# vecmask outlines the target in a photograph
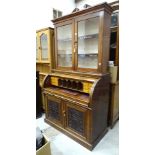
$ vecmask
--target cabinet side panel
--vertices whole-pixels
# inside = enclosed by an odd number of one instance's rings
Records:
[[[53,70],[54,68],[55,61],[54,63],[55,59],[54,54],[54,30],[52,29],[50,29],[49,32],[50,46],[49,44],[50,51],[49,49],[50,59],[50,73],[52,68]]]
[[[102,59],[103,63],[103,67],[102,69],[103,73],[106,73],[108,70],[107,66],[108,67],[109,56],[110,42],[110,29],[111,19],[111,15],[107,14],[109,13],[104,12],[104,21],[102,22],[104,22],[103,26],[104,24],[103,29],[103,44],[102,42],[103,46],[103,61]]]
[[[111,84],[110,89],[110,101],[109,110],[108,123],[111,128],[112,128],[115,123],[118,119],[119,115],[119,83],[114,83],[116,84]]]
[[[105,75],[100,79],[96,85],[92,98],[92,110],[93,108],[92,117],[92,141],[94,141],[96,140],[106,131],[107,127],[107,118],[108,114],[109,96],[109,87],[110,77],[108,73],[107,75]]]

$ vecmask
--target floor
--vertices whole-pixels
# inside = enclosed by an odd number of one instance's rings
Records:
[[[51,141],[51,154],[54,155],[118,155],[119,153],[119,122],[117,122],[113,128],[114,129],[109,129],[108,133],[106,134],[93,150],[94,151],[90,151],[85,148],[65,135],[54,128],[49,126],[48,124],[44,122],[45,115],[41,116],[43,117],[37,119],[36,124],[36,126],[40,128],[40,130],[47,131],[49,130],[52,131],[52,135],[49,140]]]

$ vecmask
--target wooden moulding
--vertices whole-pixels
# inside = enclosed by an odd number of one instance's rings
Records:
[[[113,11],[118,10],[119,10],[119,1],[113,1],[115,2],[107,3],[112,7]]]
[[[110,5],[107,4],[109,3],[104,2],[106,3],[102,3],[98,5],[95,5],[95,6],[84,9],[83,10],[72,13],[71,14],[60,17],[53,20],[52,21],[54,24],[60,22],[58,21],[67,20],[70,18],[70,19],[76,16],[79,16],[85,14],[89,14],[91,12],[95,11],[104,10],[110,14],[111,14],[113,10]]]
[[[68,70],[64,71],[65,70],[52,69],[52,73],[61,73],[65,75],[77,75],[82,77],[86,77],[99,78],[103,76],[104,75],[100,73],[96,73],[92,72],[87,73],[75,71],[66,71]]]
[[[45,31],[50,29],[54,31],[54,28],[48,27],[47,28],[43,28],[43,29],[36,30],[36,33],[39,32]]]
[[[89,96],[87,96],[87,100],[80,100],[82,99],[78,96],[79,97],[76,97],[73,95],[62,93],[60,93],[60,88],[58,91],[54,91],[50,89],[46,88],[48,89],[44,89],[43,91],[44,95],[51,96],[53,96],[62,100],[66,102],[75,103],[73,104],[87,109],[91,110],[91,107],[90,109],[88,105],[89,103]]]
[[[66,78],[67,80],[67,78],[73,80],[77,80],[84,81],[93,82],[97,79],[99,78],[88,77],[84,77],[77,75],[72,75],[68,74],[64,75],[66,74],[56,73],[52,73],[49,75],[56,77],[62,78]]]

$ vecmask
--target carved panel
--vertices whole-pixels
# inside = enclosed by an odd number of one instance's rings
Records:
[[[56,119],[56,120],[60,121],[60,108],[59,103],[53,102],[55,101],[48,100],[48,110],[49,112],[48,113],[49,117]]]
[[[79,134],[84,135],[84,113],[75,109],[71,108],[68,108],[68,127],[72,128],[74,130],[79,133]]]

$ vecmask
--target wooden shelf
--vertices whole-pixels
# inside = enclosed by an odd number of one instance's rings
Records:
[[[65,39],[60,39],[56,41],[60,42],[59,41],[63,42],[67,42],[72,41],[72,38],[67,38]]]
[[[110,27],[111,31],[112,32],[116,32],[118,28],[118,26],[112,26],[114,27]]]
[[[85,53],[81,54],[83,53],[78,53],[78,55],[87,55],[85,56],[92,55],[98,55],[98,53]],[[73,55],[71,54],[58,54],[58,56],[62,55],[66,56],[64,55]]]
[[[82,40],[89,39],[98,38],[98,33],[94,34],[92,34],[81,36],[78,37],[78,39]],[[67,38],[65,39],[60,39],[56,41],[67,42],[72,41],[72,38]]]
[[[98,53],[78,53],[78,55],[98,55]]]
[[[68,53],[64,54],[57,54],[60,55],[72,55],[72,53],[68,54]]]
[[[83,40],[87,39],[91,39],[98,38],[98,34],[88,34],[90,35],[79,36],[78,39]]]

